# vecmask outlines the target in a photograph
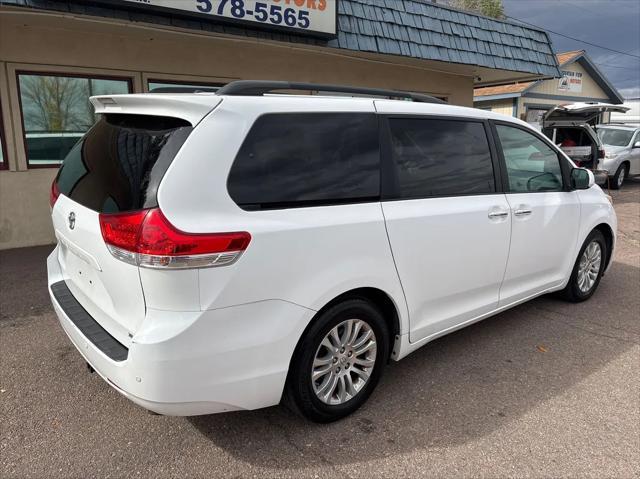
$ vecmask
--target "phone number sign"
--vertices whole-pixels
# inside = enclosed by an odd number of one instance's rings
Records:
[[[335,37],[337,33],[337,0],[121,0],[117,3],[132,5],[139,9],[144,9],[193,15],[207,16],[225,23],[240,23],[280,30],[294,30],[298,33],[327,37]]]

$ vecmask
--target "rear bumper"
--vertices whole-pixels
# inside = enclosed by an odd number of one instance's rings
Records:
[[[291,356],[299,338],[315,311],[284,301],[270,300],[209,311],[183,312],[148,310],[142,326],[124,347],[128,348],[127,359],[116,361],[104,353],[77,325],[52,293],[51,286],[65,279],[58,263],[56,250],[48,257],[48,281],[52,304],[64,331],[84,358],[102,378],[119,392],[140,406],[160,414],[182,416],[208,414],[234,410],[261,408],[277,404],[282,394]]]

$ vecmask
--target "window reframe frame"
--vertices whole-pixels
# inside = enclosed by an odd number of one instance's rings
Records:
[[[5,128],[3,116],[3,107],[1,99],[0,101],[0,148],[2,155],[2,160],[0,163],[0,170],[8,170],[9,166],[7,144],[6,140],[7,136],[5,133]]]

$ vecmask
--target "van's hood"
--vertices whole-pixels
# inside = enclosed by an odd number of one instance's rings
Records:
[[[624,113],[630,109],[624,106],[605,103],[572,103],[574,104],[559,105],[550,110],[543,118],[543,126],[548,127],[559,125],[575,126],[592,122],[601,114],[605,112],[619,112]]]

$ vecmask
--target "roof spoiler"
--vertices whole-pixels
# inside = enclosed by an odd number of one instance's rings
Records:
[[[111,95],[91,96],[90,100],[97,114],[108,114],[112,113],[166,116],[184,119],[195,126],[223,100],[215,95],[203,95],[199,97],[188,95],[178,95],[164,94],[160,95],[140,94],[123,94],[121,95]]]
[[[367,96],[377,96],[409,100],[416,102],[427,103],[446,104],[446,102],[438,98],[427,95],[409,92],[385,89],[356,87],[326,84],[298,82],[276,81],[262,81],[240,80],[231,82],[219,89],[216,93],[217,95],[236,96],[261,96],[267,93],[284,90],[296,90],[330,92],[353,94]]]

